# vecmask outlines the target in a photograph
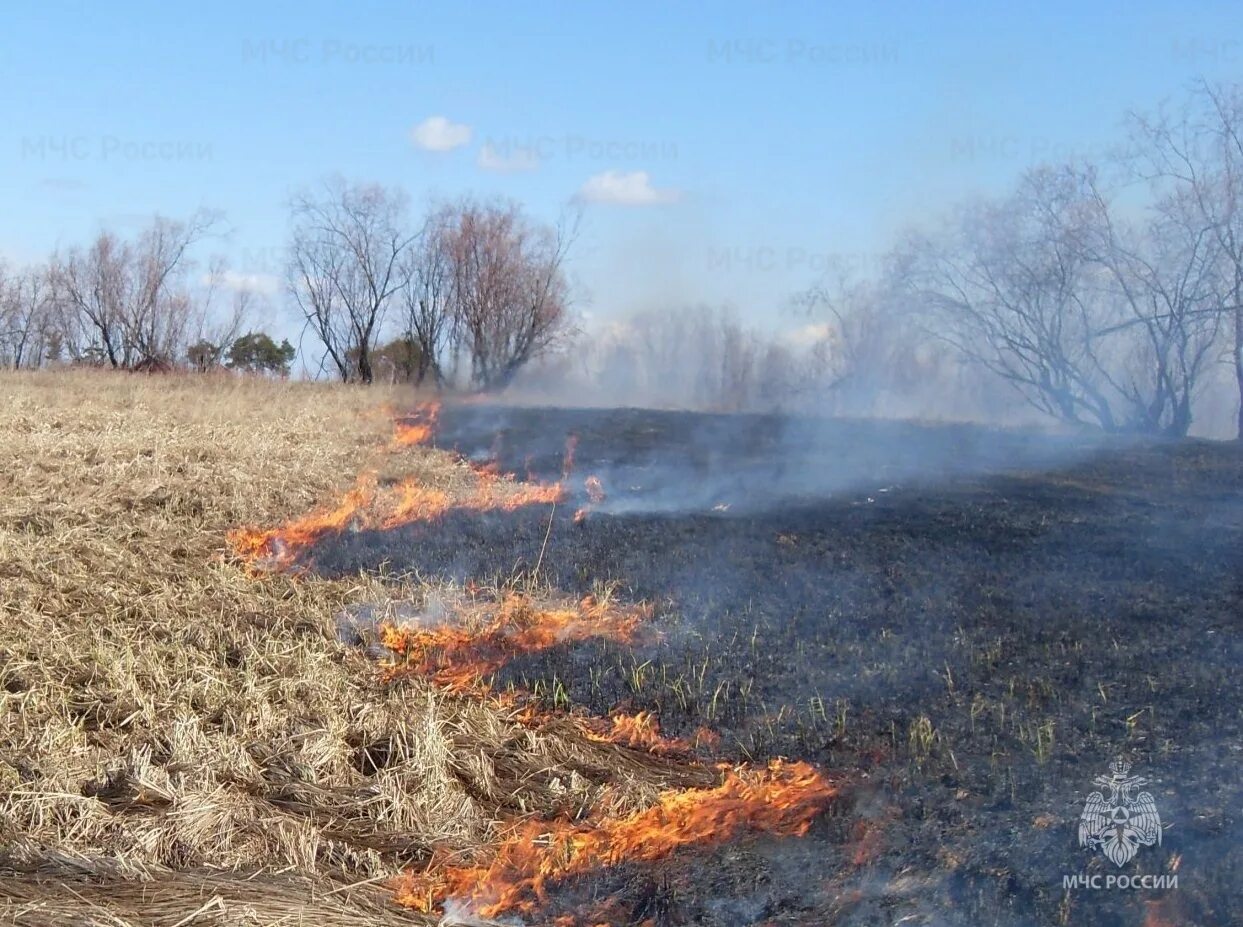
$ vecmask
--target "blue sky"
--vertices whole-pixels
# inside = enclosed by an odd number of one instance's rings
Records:
[[[1237,80],[1243,73],[1243,22],[1234,3],[1043,4],[1020,13],[1001,4],[727,3],[669,9],[665,4],[320,2],[173,4],[118,1],[114,3],[8,3],[0,14],[0,83],[5,88],[0,148],[0,254],[19,262],[86,239],[104,225],[130,231],[152,214],[185,215],[201,205],[225,211],[230,229],[208,249],[228,255],[241,275],[279,275],[289,194],[331,174],[404,186],[416,202],[468,192],[514,197],[540,218],[552,220],[573,196],[587,200],[572,266],[585,310],[597,316],[692,302],[730,302],[759,324],[778,324],[790,294],[813,283],[829,261],[865,266],[904,225],[934,217],[958,199],[1003,187],[1027,164],[1097,151],[1113,142],[1127,110],[1151,108],[1198,76]]]

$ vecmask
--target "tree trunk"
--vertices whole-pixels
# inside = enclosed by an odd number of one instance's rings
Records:
[[[1236,302],[1234,317],[1234,363],[1239,402],[1237,422],[1236,440],[1243,442],[1243,307]]]

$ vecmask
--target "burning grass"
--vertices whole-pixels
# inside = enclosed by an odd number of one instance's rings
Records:
[[[229,531],[229,542],[235,553],[256,570],[275,571],[291,569],[316,542],[329,535],[368,529],[389,530],[416,522],[436,520],[455,510],[476,511],[512,511],[523,506],[555,503],[565,498],[561,483],[520,483],[511,475],[498,474],[491,465],[472,466],[459,460],[449,468],[457,479],[446,481],[441,474],[416,473],[404,475],[381,485],[377,469],[364,469],[356,478],[354,486],[335,502],[289,520],[275,528],[240,528]],[[389,455],[430,442],[439,412],[438,403],[428,402],[418,405],[410,415],[396,417],[393,436],[385,449]],[[572,465],[573,445],[566,448],[566,474]]]
[[[674,789],[661,794],[653,805],[623,817],[608,816],[572,823],[527,820],[514,827],[486,863],[466,867],[438,860],[424,872],[407,878],[398,896],[402,903],[424,912],[449,901],[455,906],[488,917],[514,912],[531,913],[546,899],[548,886],[571,875],[626,862],[648,862],[665,858],[683,846],[709,847],[726,841],[749,829],[781,835],[802,834],[835,793],[833,787],[807,763],[786,765],[776,761],[763,771],[724,769],[722,784],[710,788]]]
[[[829,498],[746,506],[762,482],[735,479],[787,466],[762,439],[774,422],[617,412],[479,410],[479,434],[454,429],[460,410],[399,412],[398,397],[340,387],[78,375],[7,377],[0,467],[0,923],[105,925],[461,923],[650,924],[866,923],[923,920],[1013,923],[1095,920],[1224,923],[1235,908],[1238,700],[1228,671],[1239,600],[1241,460],[1236,449],[1187,441],[1085,456],[1076,467],[902,488],[890,485]],[[1146,861],[1185,874],[1185,886],[1163,906],[1135,897],[1063,896],[1060,873],[1083,863],[1073,835],[1089,767],[1122,747],[1165,780],[1156,798],[1176,828]],[[852,469],[879,473],[878,447],[958,446],[958,430],[827,423],[835,448],[860,455]],[[841,796],[810,763],[851,772]],[[451,439],[468,460],[427,446]],[[578,433],[576,472],[563,441]]]
[[[387,620],[380,625],[380,643],[398,659],[389,668],[390,677],[409,674],[427,678],[440,687],[456,692],[480,691],[484,678],[493,674],[514,655],[542,651],[564,643],[602,637],[624,642],[633,640],[642,622],[652,617],[650,606],[615,607],[607,598],[586,597],[571,608],[561,604],[541,605],[528,594],[510,591],[495,599],[488,599],[482,605],[475,600],[454,610],[451,620],[435,623],[435,619],[399,625]]]
[[[0,653],[0,822],[5,840],[84,857],[89,869],[106,857],[163,872],[196,868],[296,870],[311,878],[331,871],[355,880],[385,873],[439,839],[474,842],[487,833],[488,817],[469,800],[447,766],[452,746],[437,731],[462,717],[418,690],[385,690],[373,682],[365,660],[336,643],[334,615],[351,602],[377,592],[358,582],[294,582],[276,575],[256,581],[220,560],[225,531],[236,523],[286,517],[332,492],[334,484],[391,427],[360,415],[372,398],[354,391],[308,386],[68,374],[5,378],[6,404],[0,448],[0,620],[4,627]],[[357,768],[359,744],[390,741],[405,759],[369,776]],[[22,899],[33,889],[27,872],[18,895]],[[58,911],[53,894],[44,899],[44,913]],[[12,900],[6,917],[26,903]]]
[[[554,711],[529,698],[480,698],[482,681],[511,657],[597,636],[624,642],[643,631],[651,611],[611,601],[607,592],[571,601],[533,583],[481,592],[390,575],[323,579],[301,569],[307,546],[328,534],[436,519],[450,510],[500,510],[561,499],[560,484],[525,484],[425,447],[436,418],[431,405],[397,420],[375,404],[397,397],[324,385],[79,374],[4,376],[5,403],[0,450],[0,844],[0,921],[27,924],[227,924],[428,922],[427,916],[387,904],[377,891],[404,870],[403,890],[443,902],[475,878],[498,912],[497,860],[514,880],[514,906],[524,910],[549,881],[583,872],[659,835],[666,849],[747,828],[796,834],[828,797],[827,785],[796,767],[755,772],[720,770],[678,756],[650,716],[589,719]],[[558,831],[574,852],[537,852],[525,870],[515,858],[512,836]],[[786,812],[769,802],[781,789],[793,790]],[[453,619],[436,626],[424,620],[435,611]]]

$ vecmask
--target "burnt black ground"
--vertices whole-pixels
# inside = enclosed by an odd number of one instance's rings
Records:
[[[842,780],[843,798],[803,839],[745,841],[654,867],[629,866],[565,889],[561,910],[616,891],[640,919],[666,924],[1043,924],[1240,923],[1243,866],[1240,619],[1243,615],[1243,454],[1238,446],[1203,442],[1128,443],[954,427],[649,412],[466,407],[444,410],[438,444],[480,457],[499,444],[503,468],[548,479],[559,475],[567,433],[579,435],[573,488],[598,473],[610,498],[580,526],[572,523],[574,504],[497,514],[458,513],[437,524],[329,538],[313,553],[317,569],[336,574],[381,566],[466,577],[506,576],[535,564],[552,519],[542,570],[563,589],[584,593],[598,581],[617,580],[627,597],[654,600],[663,639],[645,645],[581,644],[517,660],[500,677],[544,692],[561,685],[573,703],[599,715],[615,708],[655,711],[666,733],[687,737],[702,726],[722,735],[716,753],[733,760],[808,759]],[[1161,847],[1145,848],[1123,869],[1077,846],[1077,820],[1093,781],[1121,753],[1147,778],[1166,829]],[[1177,868],[1177,890],[1063,890],[1063,875],[1168,873]]]

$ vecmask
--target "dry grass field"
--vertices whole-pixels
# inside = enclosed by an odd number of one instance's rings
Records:
[[[435,608],[451,613],[463,638],[445,651],[472,663],[470,629],[479,628],[494,667],[513,639],[537,648],[540,627],[551,621],[586,628],[620,618],[603,589],[596,600],[564,602],[528,577],[521,588],[468,589],[399,575],[335,578],[259,567],[238,554],[237,528],[286,524],[333,506],[364,472],[376,491],[396,493],[398,509],[416,484],[445,506],[461,497],[480,505],[480,475],[463,461],[394,436],[394,395],[326,385],[80,373],[5,376],[0,448],[0,921],[24,925],[355,924],[434,922],[454,882],[487,881],[489,847],[532,816],[568,829],[593,816],[644,826],[643,811],[682,788],[736,802],[738,792],[757,787],[756,808],[767,805],[766,784],[613,742],[656,741],[655,735],[603,734],[565,717],[538,714],[512,697],[471,692],[394,663],[419,644],[408,637],[381,645],[379,636],[402,637],[384,618]],[[518,871],[507,880],[515,897],[538,887]],[[486,493],[489,505],[514,488],[503,480]]]
[[[1122,442],[963,426],[686,413],[429,404],[410,394],[319,384],[82,372],[0,376],[0,923],[38,927],[272,927],[276,925],[519,924],[535,927],[807,927],[829,923],[1221,923],[1237,897],[1237,638],[1243,462],[1235,446],[1205,442]],[[1105,864],[1074,842],[1085,785],[1115,751],[1154,774],[1167,840],[1142,856],[1143,871],[1181,874],[1186,884],[1171,896],[1068,894],[1061,875]]]
[[[355,468],[389,427],[384,417],[363,414],[377,402],[375,394],[318,386],[223,380],[207,389],[198,381],[83,373],[5,377],[0,502],[0,675],[3,681],[0,745],[6,875],[0,881],[0,903],[16,922],[57,924],[98,915],[101,923],[152,923],[152,902],[175,922],[218,896],[284,916],[292,899],[308,900],[315,886],[300,880],[332,863],[364,880],[378,872],[386,841],[415,841],[429,826],[454,826],[463,837],[483,825],[459,793],[436,775],[439,743],[422,736],[444,722],[434,702],[413,693],[383,694],[335,640],[333,614],[364,592],[356,583],[255,579],[225,557],[225,533],[236,524],[276,520],[309,508]],[[417,775],[396,771],[369,801],[352,794],[361,778],[349,763],[356,745],[390,731],[408,740]],[[259,865],[287,873],[268,891],[207,871],[212,868],[253,870]],[[350,909],[337,896],[319,904],[315,917],[326,924]]]

